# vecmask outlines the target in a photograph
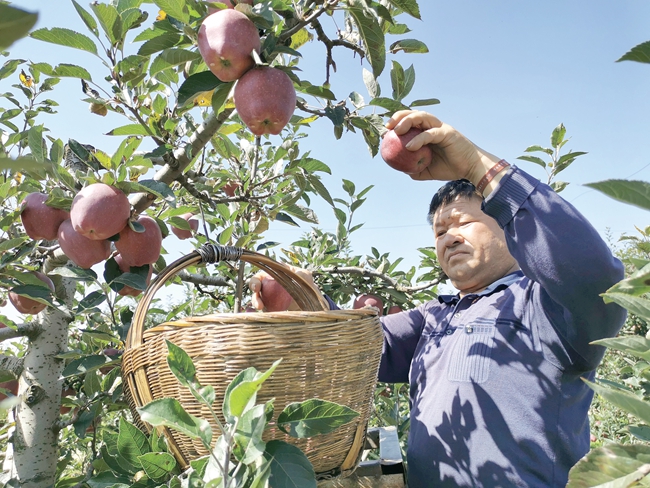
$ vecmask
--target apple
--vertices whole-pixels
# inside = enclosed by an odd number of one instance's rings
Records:
[[[125,284],[117,293],[122,296],[131,296],[135,297],[140,295],[144,291],[133,288]],[[119,268],[122,273],[127,273],[131,272],[130,266],[125,263],[121,255],[117,254],[114,258]],[[147,287],[149,284],[152,276],[153,268],[152,264],[148,264],[149,269],[146,281]]]
[[[74,388],[69,386],[70,387],[62,388],[62,391],[61,396],[63,400],[63,398],[73,396],[77,393],[75,389]],[[60,406],[60,414],[62,415],[67,413],[71,411],[73,407],[65,406]]]
[[[74,230],[84,237],[93,240],[103,240],[118,234],[127,224],[131,210],[131,206],[126,195],[118,188],[102,183],[94,183],[82,189],[73,200],[70,213],[70,218]]]
[[[426,144],[416,151],[410,151],[404,146],[423,131],[413,127],[409,131],[402,135],[398,135],[392,130],[387,131],[381,141],[380,153],[385,162],[391,167],[407,174],[418,174],[431,164],[433,156],[432,148]]]
[[[179,239],[184,240],[192,237],[193,233],[198,230],[199,222],[196,218],[191,218],[195,215],[192,212],[181,215],[180,217],[188,222],[190,226],[191,230],[181,229],[171,226],[172,233],[174,233]]]
[[[289,121],[294,112],[296,104],[296,92],[290,77],[282,70],[266,66],[260,66],[252,69],[242,76],[235,85],[234,98],[235,107],[241,119],[253,133],[258,136],[269,134],[275,135],[279,134]]]
[[[399,313],[403,310],[402,309],[400,306],[394,305],[388,309],[387,314],[388,315],[392,314]]]
[[[37,314],[45,309],[47,305],[27,297],[19,295],[10,290],[9,293],[9,299],[18,312],[25,314],[30,314],[32,315]],[[43,281],[53,293],[55,289],[52,280],[44,274],[40,272],[32,272],[39,280]]]
[[[363,294],[356,298],[353,304],[353,309],[360,309],[369,306],[377,308],[379,311],[378,315],[381,316],[383,313],[383,303],[382,299],[374,295],[370,294]]]
[[[115,348],[111,347],[103,350],[103,354],[108,357],[112,360],[118,359],[122,352]],[[99,368],[100,372],[105,375],[113,369],[115,368],[115,365],[110,365]]]
[[[223,190],[225,194],[229,197],[234,197],[235,195],[236,190],[240,187],[239,183],[235,181],[231,181],[222,187]]]
[[[58,235],[59,245],[66,256],[78,266],[85,269],[89,269],[94,265],[107,259],[110,255],[110,242],[106,240],[91,240],[78,233],[73,227],[71,220],[67,219],[59,226]]]
[[[136,232],[127,225],[119,234],[119,240],[115,241],[115,246],[124,261],[127,265],[137,267],[155,263],[158,259],[160,255],[162,243],[162,233],[158,224],[154,219],[145,215],[141,215],[136,221],[144,227],[144,232]]]
[[[252,54],[253,50],[260,54],[261,48],[261,42],[257,27],[245,14],[233,9],[223,9],[215,12],[206,17],[199,29],[198,36],[198,46],[200,54],[208,67],[217,78],[224,82],[235,81],[256,64]]]
[[[260,293],[263,304],[264,302],[264,307],[267,312],[287,311],[292,303],[293,299],[289,293],[276,280],[267,278],[262,280]]]
[[[44,204],[49,195],[42,193],[31,193],[25,197],[22,203],[21,220],[27,234],[31,239],[38,240],[44,239],[51,241],[57,239],[58,227],[65,220],[69,218],[69,212],[61,209],[50,207]]]

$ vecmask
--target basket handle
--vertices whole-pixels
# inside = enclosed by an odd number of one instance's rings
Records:
[[[143,344],[144,325],[148,309],[154,295],[165,283],[169,278],[173,277],[180,271],[190,266],[225,261],[240,261],[247,262],[266,272],[283,286],[303,311],[320,311],[329,310],[329,305],[322,295],[306,280],[294,272],[287,266],[259,253],[236,247],[205,244],[200,248],[178,259],[164,268],[150,284],[145,291],[137,306],[125,343],[126,350]]]

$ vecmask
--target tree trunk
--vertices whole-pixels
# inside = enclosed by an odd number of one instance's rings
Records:
[[[37,333],[29,337],[28,349],[24,357],[23,370],[19,380],[18,396],[22,399],[13,412],[16,423],[5,455],[4,468],[0,482],[9,482],[9,486],[19,486],[23,488],[44,488],[53,486],[59,454],[57,421],[59,417],[62,383],[60,379],[64,366],[64,361],[55,357],[67,350],[68,336],[68,327],[73,317],[57,309],[49,307],[36,318],[41,326]],[[75,289],[75,284],[72,280],[53,277],[56,287],[56,295],[70,305]],[[46,262],[46,273],[59,263]]]

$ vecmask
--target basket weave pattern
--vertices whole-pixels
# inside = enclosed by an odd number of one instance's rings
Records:
[[[170,371],[166,361],[167,353],[165,339],[184,349],[195,363],[199,383],[214,386],[216,394],[215,410],[220,411],[226,387],[239,372],[251,366],[265,372],[275,360],[283,360],[258,393],[257,404],[274,399],[275,419],[288,403],[315,398],[336,402],[360,412],[359,417],[330,433],[307,439],[291,438],[272,425],[265,433],[265,440],[281,439],[296,445],[304,451],[317,473],[340,472],[346,475],[355,468],[362,447],[366,424],[370,416],[383,338],[376,311],[366,310],[325,310],[320,296],[307,297],[301,306],[314,311],[262,313],[215,314],[168,322],[143,332],[142,325],[150,299],[165,279],[187,265],[181,259],[163,271],[143,296],[133,321],[122,362],[125,391],[135,417],[139,420],[135,407],[166,396],[176,398],[190,414],[209,420],[216,435],[219,431],[207,408],[197,402],[186,387],[182,386]],[[191,460],[208,453],[201,443],[170,429],[163,429],[171,449],[181,466],[187,466]],[[257,262],[257,256],[244,255],[240,258],[264,269],[270,266],[281,277],[280,282],[296,298],[292,283],[296,282],[302,293],[311,294],[294,274],[287,281],[289,270],[261,255],[263,263]]]

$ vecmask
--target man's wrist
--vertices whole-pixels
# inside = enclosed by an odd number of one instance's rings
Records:
[[[506,174],[505,169],[510,166],[506,161],[491,154],[484,154],[469,180],[474,184],[477,189],[485,198],[495,190],[501,178]]]

